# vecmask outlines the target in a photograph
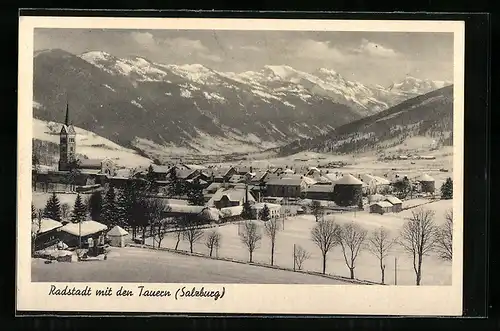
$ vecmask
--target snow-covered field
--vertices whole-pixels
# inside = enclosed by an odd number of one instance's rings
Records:
[[[275,260],[275,265],[293,268],[293,250],[294,244],[303,247],[312,255],[304,264],[304,270],[321,272],[322,260],[320,249],[311,241],[311,230],[315,224],[314,217],[310,215],[302,215],[288,218],[284,223],[284,229],[278,233],[276,241]],[[367,212],[363,212],[336,214],[328,217],[333,217],[339,223],[354,221],[370,231],[382,225],[391,231],[392,235],[397,235],[405,221],[404,217],[411,217],[411,210],[397,214],[374,215]],[[397,258],[397,277],[398,285],[415,285],[415,277],[411,259],[396,245],[386,260],[386,284],[394,284],[395,258]],[[240,241],[237,224],[222,225],[218,229],[222,237],[219,256],[237,259],[244,261],[248,261],[248,251]],[[432,255],[424,257],[422,285],[450,285],[452,272],[450,262],[445,262]],[[361,251],[356,264],[356,278],[375,282],[380,281],[380,270],[377,259],[366,251]],[[340,247],[336,247],[327,255],[327,273],[348,277],[349,271],[345,263]],[[263,235],[260,246],[254,253],[254,262],[270,263],[270,239]],[[436,211],[435,223],[439,224],[444,221],[444,212],[453,205],[451,200],[428,203],[425,207]],[[176,237],[172,234],[163,239],[162,246],[170,248],[175,248]],[[208,250],[203,241],[195,244],[194,251],[207,254]],[[182,240],[179,246],[180,250],[189,250],[189,244]]]
[[[147,283],[233,283],[268,284],[338,284],[349,285],[349,283],[324,277],[243,264],[184,255],[162,251],[155,251],[146,249],[126,247],[124,248],[113,248],[107,260],[66,263],[62,262],[49,264],[45,264],[42,259],[33,259],[31,266],[32,281],[37,282],[124,282]]]
[[[138,154],[133,150],[121,146],[90,131],[85,130],[75,126],[76,134],[76,153],[95,159],[111,158],[118,166],[125,167],[129,167],[146,166],[152,163],[152,161]],[[59,144],[59,132],[61,127],[61,123],[43,121],[38,119],[33,119],[33,138],[54,143]]]

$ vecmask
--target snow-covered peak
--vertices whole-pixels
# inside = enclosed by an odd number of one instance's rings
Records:
[[[402,81],[394,83],[388,87],[388,90],[393,91],[398,91],[407,93],[418,94],[424,94],[433,90],[439,89],[452,84],[452,82],[446,81],[437,81],[425,79],[422,79],[407,75]]]
[[[93,64],[103,61],[109,61],[115,59],[115,57],[108,53],[103,51],[90,51],[80,55],[80,59],[81,58]]]
[[[264,67],[264,71],[268,72],[280,79],[286,79],[292,75],[297,73],[297,71],[293,68],[289,66],[285,65],[265,65]]]

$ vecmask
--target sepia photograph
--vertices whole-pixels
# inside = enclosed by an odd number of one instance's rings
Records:
[[[315,291],[339,288],[339,296],[355,290],[359,302],[364,289],[426,291],[427,295],[441,289],[452,293],[433,299],[460,308],[462,265],[462,212],[463,76],[463,26],[458,22],[441,23],[400,21],[399,25],[349,21],[325,21],[314,24],[259,20],[225,20],[184,20],[165,19],[149,24],[143,19],[121,19],[112,24],[104,18],[31,18],[26,18],[26,44],[20,42],[20,92],[19,125],[24,145],[18,157],[24,159],[19,179],[23,181],[23,217],[18,219],[19,242],[23,252],[18,258],[18,276],[31,285],[49,284],[38,295],[76,295],[71,284],[103,284],[102,289],[132,286],[139,297],[148,296],[153,285],[170,284],[181,288],[181,295],[214,297],[216,303],[246,283],[246,293],[258,292],[258,285],[299,287],[314,285]],[[31,223],[26,214],[31,200]],[[289,294],[277,294],[285,302]]]

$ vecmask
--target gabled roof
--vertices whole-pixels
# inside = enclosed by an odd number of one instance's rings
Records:
[[[392,196],[388,196],[387,195],[386,200],[389,202],[394,205],[397,204],[402,204],[402,201],[396,197]]]
[[[198,170],[192,170],[188,169],[184,170],[176,169],[176,173],[178,178],[182,178],[180,179],[186,178]]]
[[[76,132],[73,126],[74,125],[68,125],[68,126],[63,124],[61,128],[60,133],[64,133],[69,134],[76,135]]]
[[[206,167],[202,165],[192,164],[184,164],[185,167],[191,170],[204,170],[208,169]]]
[[[153,172],[154,173],[158,173],[165,174],[169,172],[171,168],[171,167],[163,165],[159,165],[153,164],[151,165]]]
[[[208,205],[213,205],[215,201],[219,201],[225,196],[231,201],[235,202],[237,201],[241,201],[245,199],[246,193],[244,188],[231,188],[227,189],[223,188],[220,188],[213,196],[208,203]],[[249,190],[248,194],[248,198],[249,202],[254,201],[255,201],[255,199]]]
[[[232,206],[234,207],[229,207],[223,208],[220,210],[220,214],[222,218],[226,217],[237,216],[241,215],[241,214],[243,211],[243,206]]]
[[[363,185],[363,181],[362,183],[361,181],[350,174],[345,174],[343,177],[335,182],[336,185]]]
[[[214,191],[214,192],[219,189],[222,185],[222,183],[212,182],[214,183],[212,183],[204,190],[209,191]]]
[[[371,206],[376,205],[381,206],[379,207],[386,208],[394,206],[390,203],[391,202],[386,201],[381,201],[377,202],[371,205]]]
[[[128,235],[128,232],[119,226],[117,225],[111,229],[107,234],[108,236],[117,237],[124,236]]]
[[[85,236],[98,233],[103,231],[107,229],[107,226],[101,223],[92,220],[90,221],[85,221],[81,222],[81,227],[79,223],[69,223],[60,228],[60,230],[75,236]]]
[[[40,222],[37,220],[33,220],[32,223],[32,232],[35,233],[41,234],[61,227],[64,226],[59,222],[55,220],[48,218],[42,218]]]

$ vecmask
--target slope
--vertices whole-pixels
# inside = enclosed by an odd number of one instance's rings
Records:
[[[291,155],[299,152],[306,151],[346,154],[355,152],[376,151],[381,153],[389,147],[399,145],[419,137],[424,137],[432,140],[435,148],[452,145],[453,121],[453,86],[448,86],[414,98],[379,113],[339,127],[330,133],[323,135],[319,135],[311,139],[301,139],[282,147],[273,150],[281,156]],[[417,141],[416,145],[422,143]]]

